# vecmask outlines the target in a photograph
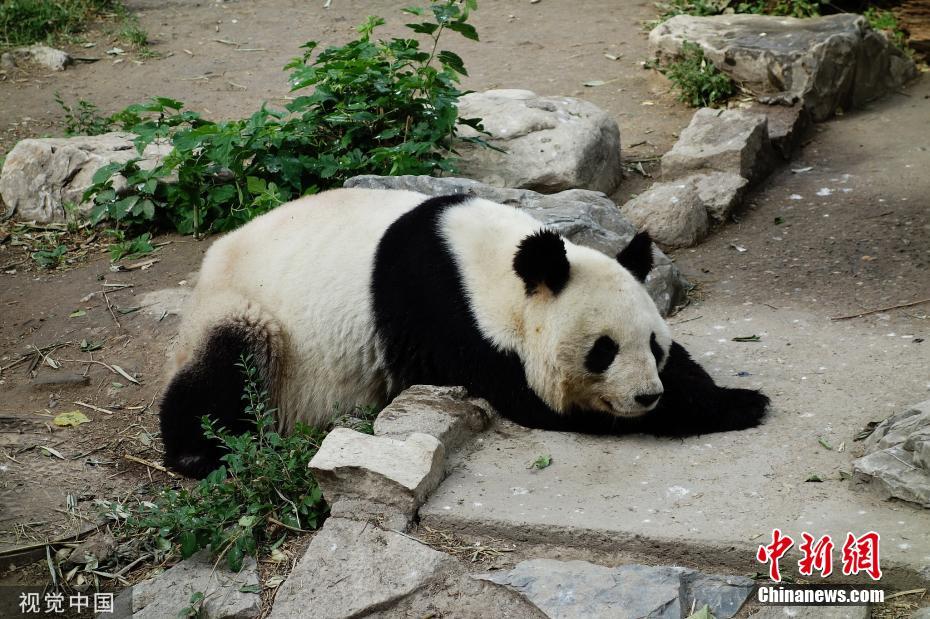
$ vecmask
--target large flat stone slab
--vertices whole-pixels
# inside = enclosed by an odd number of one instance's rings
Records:
[[[740,609],[754,589],[755,583],[751,579],[743,577],[708,575],[680,567],[633,565],[608,567],[583,561],[561,561],[549,559],[534,559],[520,562],[509,572],[492,572],[478,577],[507,587],[523,595],[552,619],[586,619],[592,617],[610,617],[614,619],[638,619],[645,617],[660,619],[681,619],[689,609],[707,606],[717,619],[729,619]]]
[[[717,380],[726,385],[759,388],[772,398],[773,409],[765,425],[749,430],[673,440],[644,436],[599,437],[528,430],[512,424],[499,424],[496,432],[485,433],[479,450],[454,456],[455,468],[420,510],[421,521],[428,526],[544,544],[558,544],[676,558],[709,570],[751,574],[763,567],[754,559],[758,545],[777,527],[799,540],[802,531],[843,541],[848,531],[860,535],[871,529],[881,533],[882,583],[888,586],[926,586],[930,579],[930,511],[856,490],[839,472],[850,472],[857,445],[852,439],[879,411],[900,408],[926,393],[930,348],[853,321],[835,322],[811,314],[763,306],[715,304],[712,300],[685,309],[676,320],[688,321],[672,331]],[[800,555],[795,547],[780,564],[784,573],[795,571]],[[542,471],[527,468],[541,454],[552,455],[552,465]],[[732,342],[733,337],[760,334],[760,342]],[[822,477],[823,483],[805,482],[813,473]],[[818,443],[821,437],[835,448],[830,451]]]
[[[499,150],[463,142],[456,146],[462,160],[458,165],[460,175],[496,186],[529,189],[546,193],[552,193],[578,188],[610,193],[619,185],[622,175],[620,160],[620,135],[617,123],[610,115],[591,103],[570,97],[540,96],[528,90],[500,89],[467,94],[459,99],[459,118],[480,118],[487,135],[479,133],[470,127],[460,125],[459,132],[462,137],[481,137]]]
[[[181,610],[190,606],[191,595],[199,591],[205,595],[201,615],[206,619],[251,619],[260,615],[260,602],[259,593],[251,592],[259,586],[258,566],[253,558],[247,558],[238,574],[229,572],[223,560],[217,562],[209,551],[201,551],[154,577],[136,584],[120,593],[114,603],[118,616],[128,616],[127,611],[136,619],[162,619],[166,617],[176,617]]]
[[[344,186],[380,189],[403,189],[433,195],[467,194],[523,209],[544,224],[553,228],[572,242],[593,248],[613,257],[628,244],[636,232],[636,228],[607,196],[598,192],[583,190],[572,190],[549,195],[528,190],[500,188],[465,178],[437,178],[429,176],[401,176],[389,177],[364,175],[349,179]],[[645,285],[661,313],[666,316],[683,302],[690,285],[667,255],[657,250],[654,254],[655,266],[648,276]]]
[[[799,19],[784,17],[739,14],[699,17],[687,15],[676,16],[653,29],[649,36],[650,49],[664,62],[676,59],[685,40],[702,46],[705,55],[716,67],[753,92],[763,101],[803,102],[817,122],[828,118],[839,108],[850,109],[893,91],[918,74],[914,63],[886,39],[884,35],[871,29],[863,17],[855,14],[839,14],[817,18]]]
[[[397,532],[383,530],[373,523],[331,517],[312,540],[305,554],[278,590],[270,619],[313,617],[317,619],[339,619],[362,616],[388,608],[442,577],[444,572],[457,566],[455,559]]]

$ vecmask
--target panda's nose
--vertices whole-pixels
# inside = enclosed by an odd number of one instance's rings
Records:
[[[635,401],[645,407],[648,407],[657,401],[661,397],[662,393],[641,394],[634,397]]]

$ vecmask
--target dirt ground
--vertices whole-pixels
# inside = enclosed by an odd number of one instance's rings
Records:
[[[164,353],[179,321],[167,304],[140,308],[145,292],[188,284],[210,242],[165,235],[150,268],[115,273],[99,246],[89,246],[89,257],[63,271],[46,272],[35,267],[20,247],[0,243],[0,392],[0,552],[80,532],[97,520],[92,500],[140,496],[169,480],[164,473],[126,457],[158,463],[157,396],[162,386]],[[694,298],[716,297],[794,309],[835,317],[930,298],[930,184],[925,171],[930,168],[930,81],[925,75],[917,83],[861,112],[851,113],[815,128],[796,160],[771,176],[736,222],[722,229],[700,247],[672,254],[697,287]],[[154,95],[174,97],[213,117],[245,116],[261,104],[284,105],[289,93],[283,66],[307,39],[331,45],[348,40],[367,13],[387,18],[382,37],[402,32],[404,2],[336,0],[325,10],[322,0],[243,0],[239,2],[136,0],[127,3],[149,33],[155,58],[105,54],[115,43],[104,22],[86,37],[95,47],[68,46],[75,55],[100,60],[80,63],[59,74],[14,69],[0,83],[0,152],[6,152],[20,138],[61,134],[61,115],[52,95],[92,100],[105,114]],[[447,46],[462,55],[470,74],[464,85],[475,90],[504,86],[585,98],[611,113],[619,124],[627,163],[668,151],[693,112],[675,101],[664,78],[642,68],[648,50],[641,22],[655,16],[652,2],[485,0],[473,18],[481,43],[449,38]],[[929,304],[859,317],[863,324],[914,336],[914,341],[927,337]],[[92,422],[64,430],[51,424],[52,416],[80,409]],[[631,171],[614,197],[620,204],[651,181]],[[86,386],[35,385],[42,377],[65,372],[90,379]],[[99,351],[80,352],[81,340],[103,344]],[[58,345],[44,358],[33,350]],[[601,87],[583,87],[590,79],[607,82]]]

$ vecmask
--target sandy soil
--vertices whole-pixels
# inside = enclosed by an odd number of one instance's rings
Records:
[[[167,235],[150,269],[116,273],[101,252],[64,272],[44,272],[23,261],[22,249],[0,242],[0,306],[0,366],[7,366],[35,347],[71,342],[49,354],[69,373],[88,374],[89,387],[34,387],[31,359],[0,374],[0,493],[0,551],[82,530],[96,516],[90,501],[146,492],[149,482],[168,482],[164,474],[123,458],[127,454],[157,463],[157,406],[152,404],[161,387],[164,349],[177,328],[177,318],[160,306],[119,313],[140,306],[143,293],[187,282],[209,243]],[[697,248],[673,254],[697,286],[694,299],[713,298],[731,306],[749,302],[834,317],[930,297],[930,210],[925,202],[930,191],[930,126],[926,124],[930,83],[926,77],[901,94],[818,127],[795,161],[773,175],[738,219]],[[105,22],[87,37],[96,47],[72,46],[75,54],[101,60],[81,63],[58,75],[17,69],[0,81],[0,153],[23,137],[61,134],[60,113],[51,96],[93,100],[107,113],[154,95],[173,96],[214,117],[247,115],[263,101],[282,106],[289,92],[282,66],[311,38],[328,45],[350,39],[353,26],[371,12],[389,20],[381,35],[399,34],[405,21],[397,9],[410,2],[335,0],[327,11],[318,0],[211,2],[136,0],[128,3],[149,33],[159,58],[143,59],[132,53],[114,58],[103,53],[114,44]],[[463,56],[470,73],[466,88],[510,87],[582,97],[609,111],[619,123],[627,161],[665,152],[693,113],[674,101],[663,78],[642,69],[647,40],[640,24],[653,16],[652,2],[587,1],[583,3],[488,0],[473,17],[483,42],[449,39],[448,46]],[[856,318],[865,327],[912,335],[915,342],[928,334],[928,304]],[[53,415],[79,408],[93,420],[74,429],[57,429],[48,422]],[[650,182],[633,172],[613,198],[622,202]],[[118,365],[140,382],[131,382],[91,360]],[[78,349],[81,339],[105,343],[93,356]],[[926,396],[910,392],[900,396],[907,403]],[[605,80],[603,87],[585,88],[588,80]],[[76,499],[75,513],[68,513],[68,494]],[[76,400],[112,412],[105,413],[75,404]],[[101,294],[87,295],[106,288],[113,313]],[[113,282],[130,284],[127,288],[105,287]],[[61,453],[61,460],[39,445]]]

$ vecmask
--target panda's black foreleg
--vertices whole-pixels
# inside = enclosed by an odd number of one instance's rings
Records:
[[[245,379],[241,368],[237,366],[242,356],[254,352],[249,332],[240,325],[230,323],[216,326],[210,332],[192,359],[174,375],[162,398],[160,414],[161,434],[165,450],[164,460],[167,467],[191,477],[201,478],[218,467],[225,452],[217,440],[206,438],[202,426],[202,417],[206,415],[212,419],[216,428],[223,428],[229,433],[237,435],[254,429],[254,420],[245,418],[243,396]]]
[[[679,343],[673,343],[669,353],[669,358],[660,375],[665,392],[656,408],[639,420],[639,431],[662,436],[686,436],[751,428],[760,424],[769,404],[769,397],[755,390],[719,387],[709,375],[688,353]]]

